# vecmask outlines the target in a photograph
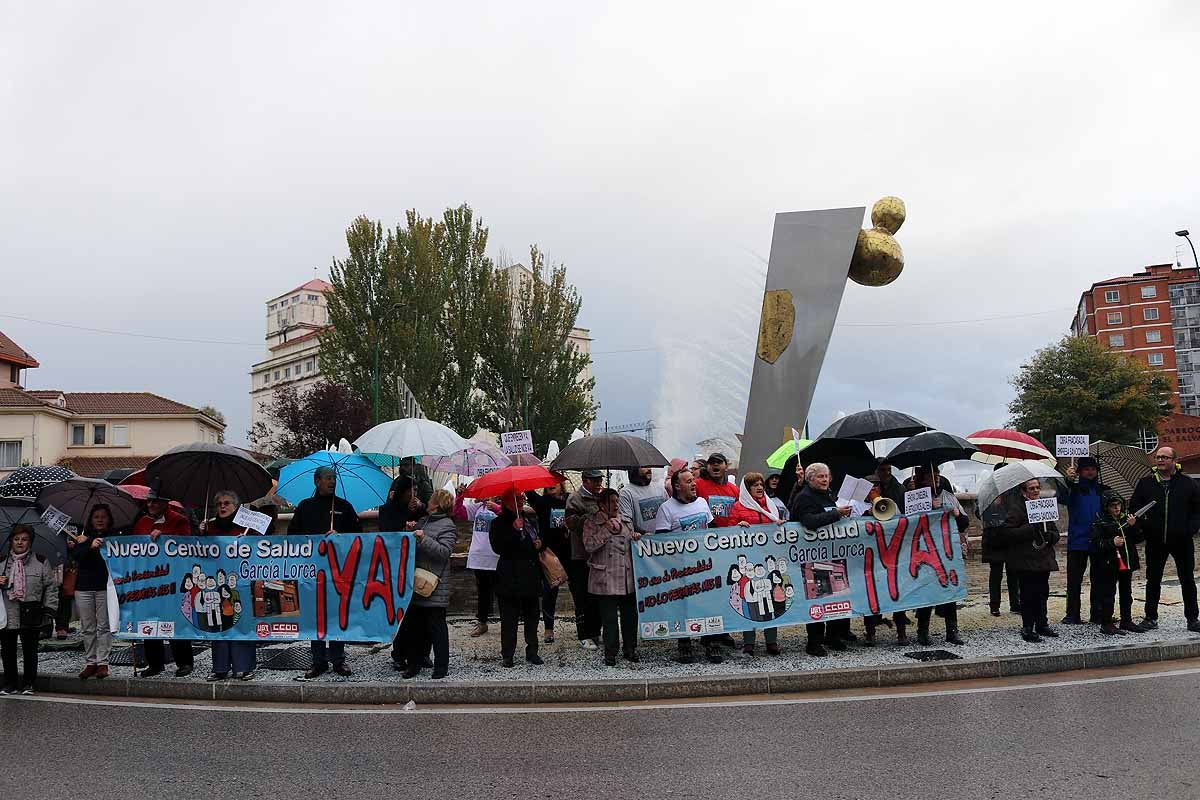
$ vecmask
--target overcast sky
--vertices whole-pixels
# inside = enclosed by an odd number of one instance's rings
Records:
[[[1065,333],[1081,290],[1093,281],[1175,259],[1178,227],[1200,231],[1200,115],[1195,104],[1200,5],[1193,2],[944,4],[530,4],[264,3],[4,3],[0,32],[0,327],[42,362],[27,378],[30,388],[153,391],[193,405],[213,403],[228,416],[230,442],[242,443],[249,419],[249,366],[264,357],[265,301],[312,277],[344,253],[344,228],[359,213],[394,224],[409,207],[434,216],[447,206],[469,202],[491,228],[491,250],[523,260],[532,241],[565,265],[585,300],[580,323],[593,331],[600,422],[657,421],[664,451],[686,455],[703,436],[741,430],[774,213],[864,204],[894,193],[908,204],[908,221],[899,234],[908,267],[891,287],[848,287],[810,416],[814,435],[842,411],[891,406],[958,434],[1005,422],[1010,377],[1028,354]],[[230,344],[183,343],[81,332],[46,322]]]

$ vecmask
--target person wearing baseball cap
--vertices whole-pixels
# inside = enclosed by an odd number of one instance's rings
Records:
[[[600,469],[589,469],[582,472],[582,486],[568,497],[564,511],[564,524],[570,535],[570,560],[565,564],[568,574],[569,587],[576,612],[577,636],[581,647],[587,650],[599,649],[602,626],[598,599],[588,591],[589,577],[588,554],[582,539],[584,522],[599,511],[598,496],[603,488],[604,471]]]
[[[1084,575],[1088,567],[1092,551],[1091,540],[1093,520],[1103,511],[1101,498],[1112,491],[1100,482],[1098,461],[1093,457],[1085,456],[1078,459],[1076,466],[1067,469],[1066,474],[1070,491],[1065,501],[1069,514],[1066,561],[1067,585],[1066,614],[1061,622],[1066,625],[1084,625],[1081,613],[1081,598]],[[1089,592],[1089,623],[1103,623],[1098,605],[1092,594],[1098,596],[1093,587]]]

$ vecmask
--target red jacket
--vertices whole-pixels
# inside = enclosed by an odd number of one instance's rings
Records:
[[[755,525],[772,523],[773,521],[765,512],[765,508],[758,510],[754,508],[748,508],[739,501],[732,506],[729,517],[734,525],[744,521],[751,525]],[[766,499],[770,502],[769,498]]]
[[[156,524],[154,519],[145,513],[135,521],[131,533],[137,535],[147,535],[156,530],[163,534],[177,536],[192,534],[190,523],[186,517],[168,506],[164,514],[164,523]]]
[[[714,516],[714,523],[716,527],[727,527],[735,525],[736,521],[729,516],[729,510],[740,494],[736,484],[728,482],[718,483],[706,478],[698,478],[695,482],[698,496],[707,501]],[[723,502],[725,509],[723,513],[718,513]],[[719,498],[715,507],[712,498]]]

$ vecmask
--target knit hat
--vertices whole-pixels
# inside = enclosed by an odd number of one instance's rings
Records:
[[[1099,469],[1098,461],[1093,456],[1084,456],[1077,459],[1076,466],[1077,470],[1081,470],[1085,468],[1092,468]]]

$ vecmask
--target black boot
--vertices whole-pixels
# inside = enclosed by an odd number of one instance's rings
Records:
[[[945,618],[946,631],[945,638],[946,643],[959,646],[967,644],[959,635],[957,621],[957,607],[946,613]]]
[[[1035,632],[1033,628],[1027,627],[1023,627],[1021,634],[1021,638],[1027,642],[1033,643],[1037,643],[1042,641],[1041,637]]]
[[[918,616],[917,625],[917,641],[920,646],[930,646],[932,642],[929,635],[930,619],[924,616]]]
[[[900,617],[895,620],[896,640],[898,645],[902,646],[906,646],[910,643],[907,634],[907,617]]]

